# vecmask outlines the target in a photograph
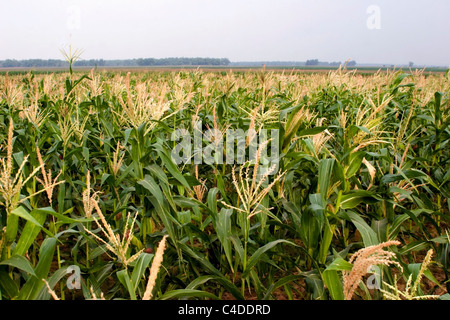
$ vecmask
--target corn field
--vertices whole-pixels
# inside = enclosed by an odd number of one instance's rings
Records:
[[[101,71],[83,72],[71,69],[63,73],[0,74],[0,293],[3,300],[71,300],[86,299],[169,300],[173,299],[342,300],[449,299],[450,247],[450,159],[449,74],[427,74],[423,71],[392,71],[363,74],[341,68],[327,73],[276,72],[269,70],[207,72],[195,70],[141,72]],[[248,161],[253,136],[249,135],[239,149],[247,161],[238,163],[186,161],[178,164],[172,156],[178,142],[171,138],[178,128],[194,135],[196,130],[220,132],[224,137],[230,129],[257,133],[277,129],[279,154],[276,173],[263,172],[259,148],[255,159]]]

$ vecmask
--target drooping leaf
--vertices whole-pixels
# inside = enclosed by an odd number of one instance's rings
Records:
[[[39,261],[34,270],[35,276],[30,277],[26,283],[22,287],[17,297],[18,300],[34,300],[40,292],[41,288],[45,285],[42,279],[46,279],[48,275],[51,265],[56,244],[56,238],[45,238],[40,247],[39,256]]]
[[[32,276],[36,276],[33,268],[30,262],[24,257],[20,255],[13,255],[12,257],[6,260],[0,262],[0,265],[8,265],[19,269],[31,274]]]

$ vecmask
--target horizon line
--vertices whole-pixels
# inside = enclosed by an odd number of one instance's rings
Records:
[[[161,58],[150,57],[128,58],[115,58],[111,59],[99,58],[81,58],[76,61],[102,60],[106,62],[109,61],[120,61],[146,59],[164,60],[165,59],[212,59],[216,60],[227,59],[232,64],[238,63],[242,64],[246,63],[251,64],[278,63],[288,63],[284,66],[290,66],[289,63],[305,63],[309,60],[314,60],[318,58],[302,60],[276,60],[272,59],[256,60],[237,60],[233,61],[226,57],[218,57],[198,56],[194,57],[180,56],[168,56]],[[343,66],[350,61],[355,61],[357,65],[364,66],[388,66],[392,67],[401,66],[408,66],[410,62],[400,63],[398,64],[389,62],[385,63],[379,62],[359,62],[354,59],[347,59],[345,62],[333,60],[322,60],[318,59],[319,63],[339,63]],[[0,61],[4,61],[11,60],[16,61],[39,60],[54,60],[64,62],[68,62],[63,58],[28,58],[24,59],[10,58],[3,58],[5,59],[0,59]],[[448,65],[432,64],[418,64],[414,63],[412,67],[417,67],[421,66],[426,67],[435,67],[450,68],[450,62]]]

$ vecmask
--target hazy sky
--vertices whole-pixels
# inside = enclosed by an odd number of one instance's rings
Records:
[[[410,61],[419,64],[450,66],[450,0],[444,0],[272,0],[78,0],[0,0],[0,60],[6,59],[53,58],[62,59],[59,49],[70,44],[75,48],[85,49],[82,58],[120,59],[146,57],[226,57],[233,61],[254,61],[269,60],[300,61],[316,58],[323,61],[344,61],[350,58],[360,63],[381,63],[406,64]]]

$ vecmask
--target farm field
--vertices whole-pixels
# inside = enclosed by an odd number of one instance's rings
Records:
[[[172,299],[301,300],[378,300],[449,299],[450,245],[450,128],[449,105],[450,81],[448,73],[427,74],[422,70],[361,73],[341,68],[333,71],[219,70],[93,71],[72,71],[65,73],[0,74],[0,293],[3,300],[95,299],[166,300]]]

